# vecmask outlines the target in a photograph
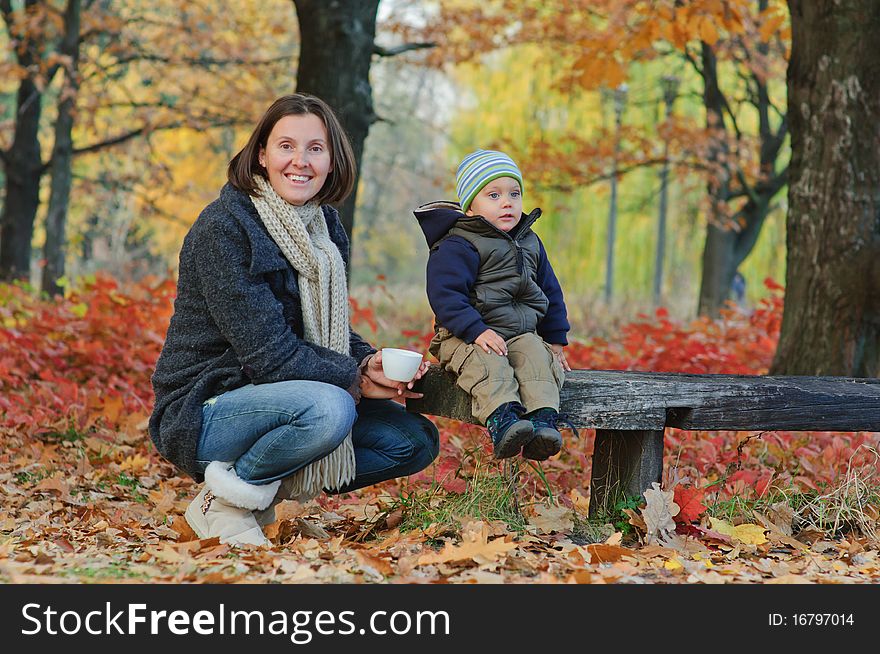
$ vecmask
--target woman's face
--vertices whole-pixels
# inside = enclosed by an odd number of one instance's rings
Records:
[[[303,205],[312,199],[323,187],[332,166],[327,130],[322,120],[314,114],[286,115],[276,123],[268,137],[266,146],[259,151],[259,162],[266,169],[271,186],[284,200],[293,205]]]

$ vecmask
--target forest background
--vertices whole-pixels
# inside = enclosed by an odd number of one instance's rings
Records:
[[[525,176],[525,206],[545,211],[537,227],[565,291],[571,320],[574,367],[765,374],[772,366],[783,313],[790,148],[785,79],[792,38],[788,6],[782,2],[532,2],[449,0],[194,2],[0,0],[5,30],[0,33],[0,152],[4,164],[0,275],[11,282],[0,286],[0,424],[5,444],[0,481],[16,501],[0,514],[0,546],[7,578],[159,577],[224,580],[246,571],[281,578],[435,578],[489,582],[503,578],[625,581],[646,573],[659,581],[706,580],[714,556],[739,581],[832,574],[851,580],[871,577],[875,568],[877,434],[713,433],[669,434],[666,488],[683,536],[641,558],[620,544],[644,543],[646,498],[633,498],[595,534],[578,517],[588,497],[590,433],[545,466],[524,467],[513,499],[504,475],[489,474],[480,430],[440,421],[444,446],[437,463],[418,477],[300,510],[321,519],[327,531],[293,511],[276,525],[272,540],[300,558],[284,570],[258,555],[232,563],[216,542],[194,544],[180,517],[193,488],[151,450],[143,426],[152,401],[148,380],[170,316],[177,253],[188,227],[225,182],[225,168],[266,106],[277,96],[301,88],[318,67],[299,70],[308,43],[323,43],[342,84],[359,65],[370,83],[335,104],[363,140],[360,185],[345,217],[353,240],[351,290],[354,320],[374,344],[423,347],[433,327],[423,287],[427,248],[411,211],[422,202],[454,198],[454,167],[473,148],[503,148],[520,164]],[[855,515],[826,512],[827,500],[854,477],[869,490]],[[367,28],[366,56],[339,45]],[[781,566],[763,556],[773,547],[797,554]]]

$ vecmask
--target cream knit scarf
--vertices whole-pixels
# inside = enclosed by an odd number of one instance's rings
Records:
[[[322,210],[317,203],[311,202],[303,206],[291,205],[278,195],[264,177],[254,175],[262,197],[251,197],[262,221],[288,261],[297,270],[305,334],[305,339],[343,354],[349,354],[349,302],[344,265],[338,248],[330,239]],[[340,446],[322,459],[314,462],[284,480],[283,487],[290,498],[304,501],[320,494],[324,488],[337,490],[355,478],[355,456],[350,432]]]

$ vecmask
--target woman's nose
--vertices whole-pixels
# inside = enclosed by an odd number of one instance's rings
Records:
[[[307,157],[305,152],[301,150],[294,150],[291,155],[291,163],[296,166],[303,167],[307,165]]]

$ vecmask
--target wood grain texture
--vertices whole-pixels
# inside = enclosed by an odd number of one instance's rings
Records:
[[[880,431],[880,380],[836,377],[784,377],[729,375],[693,375],[689,374],[622,371],[577,370],[568,372],[561,394],[561,409],[577,427],[613,430],[659,430],[669,427],[690,430]],[[469,397],[456,385],[453,374],[433,367],[415,388],[425,395],[421,400],[409,400],[406,407],[411,411],[477,423],[471,414]]]

